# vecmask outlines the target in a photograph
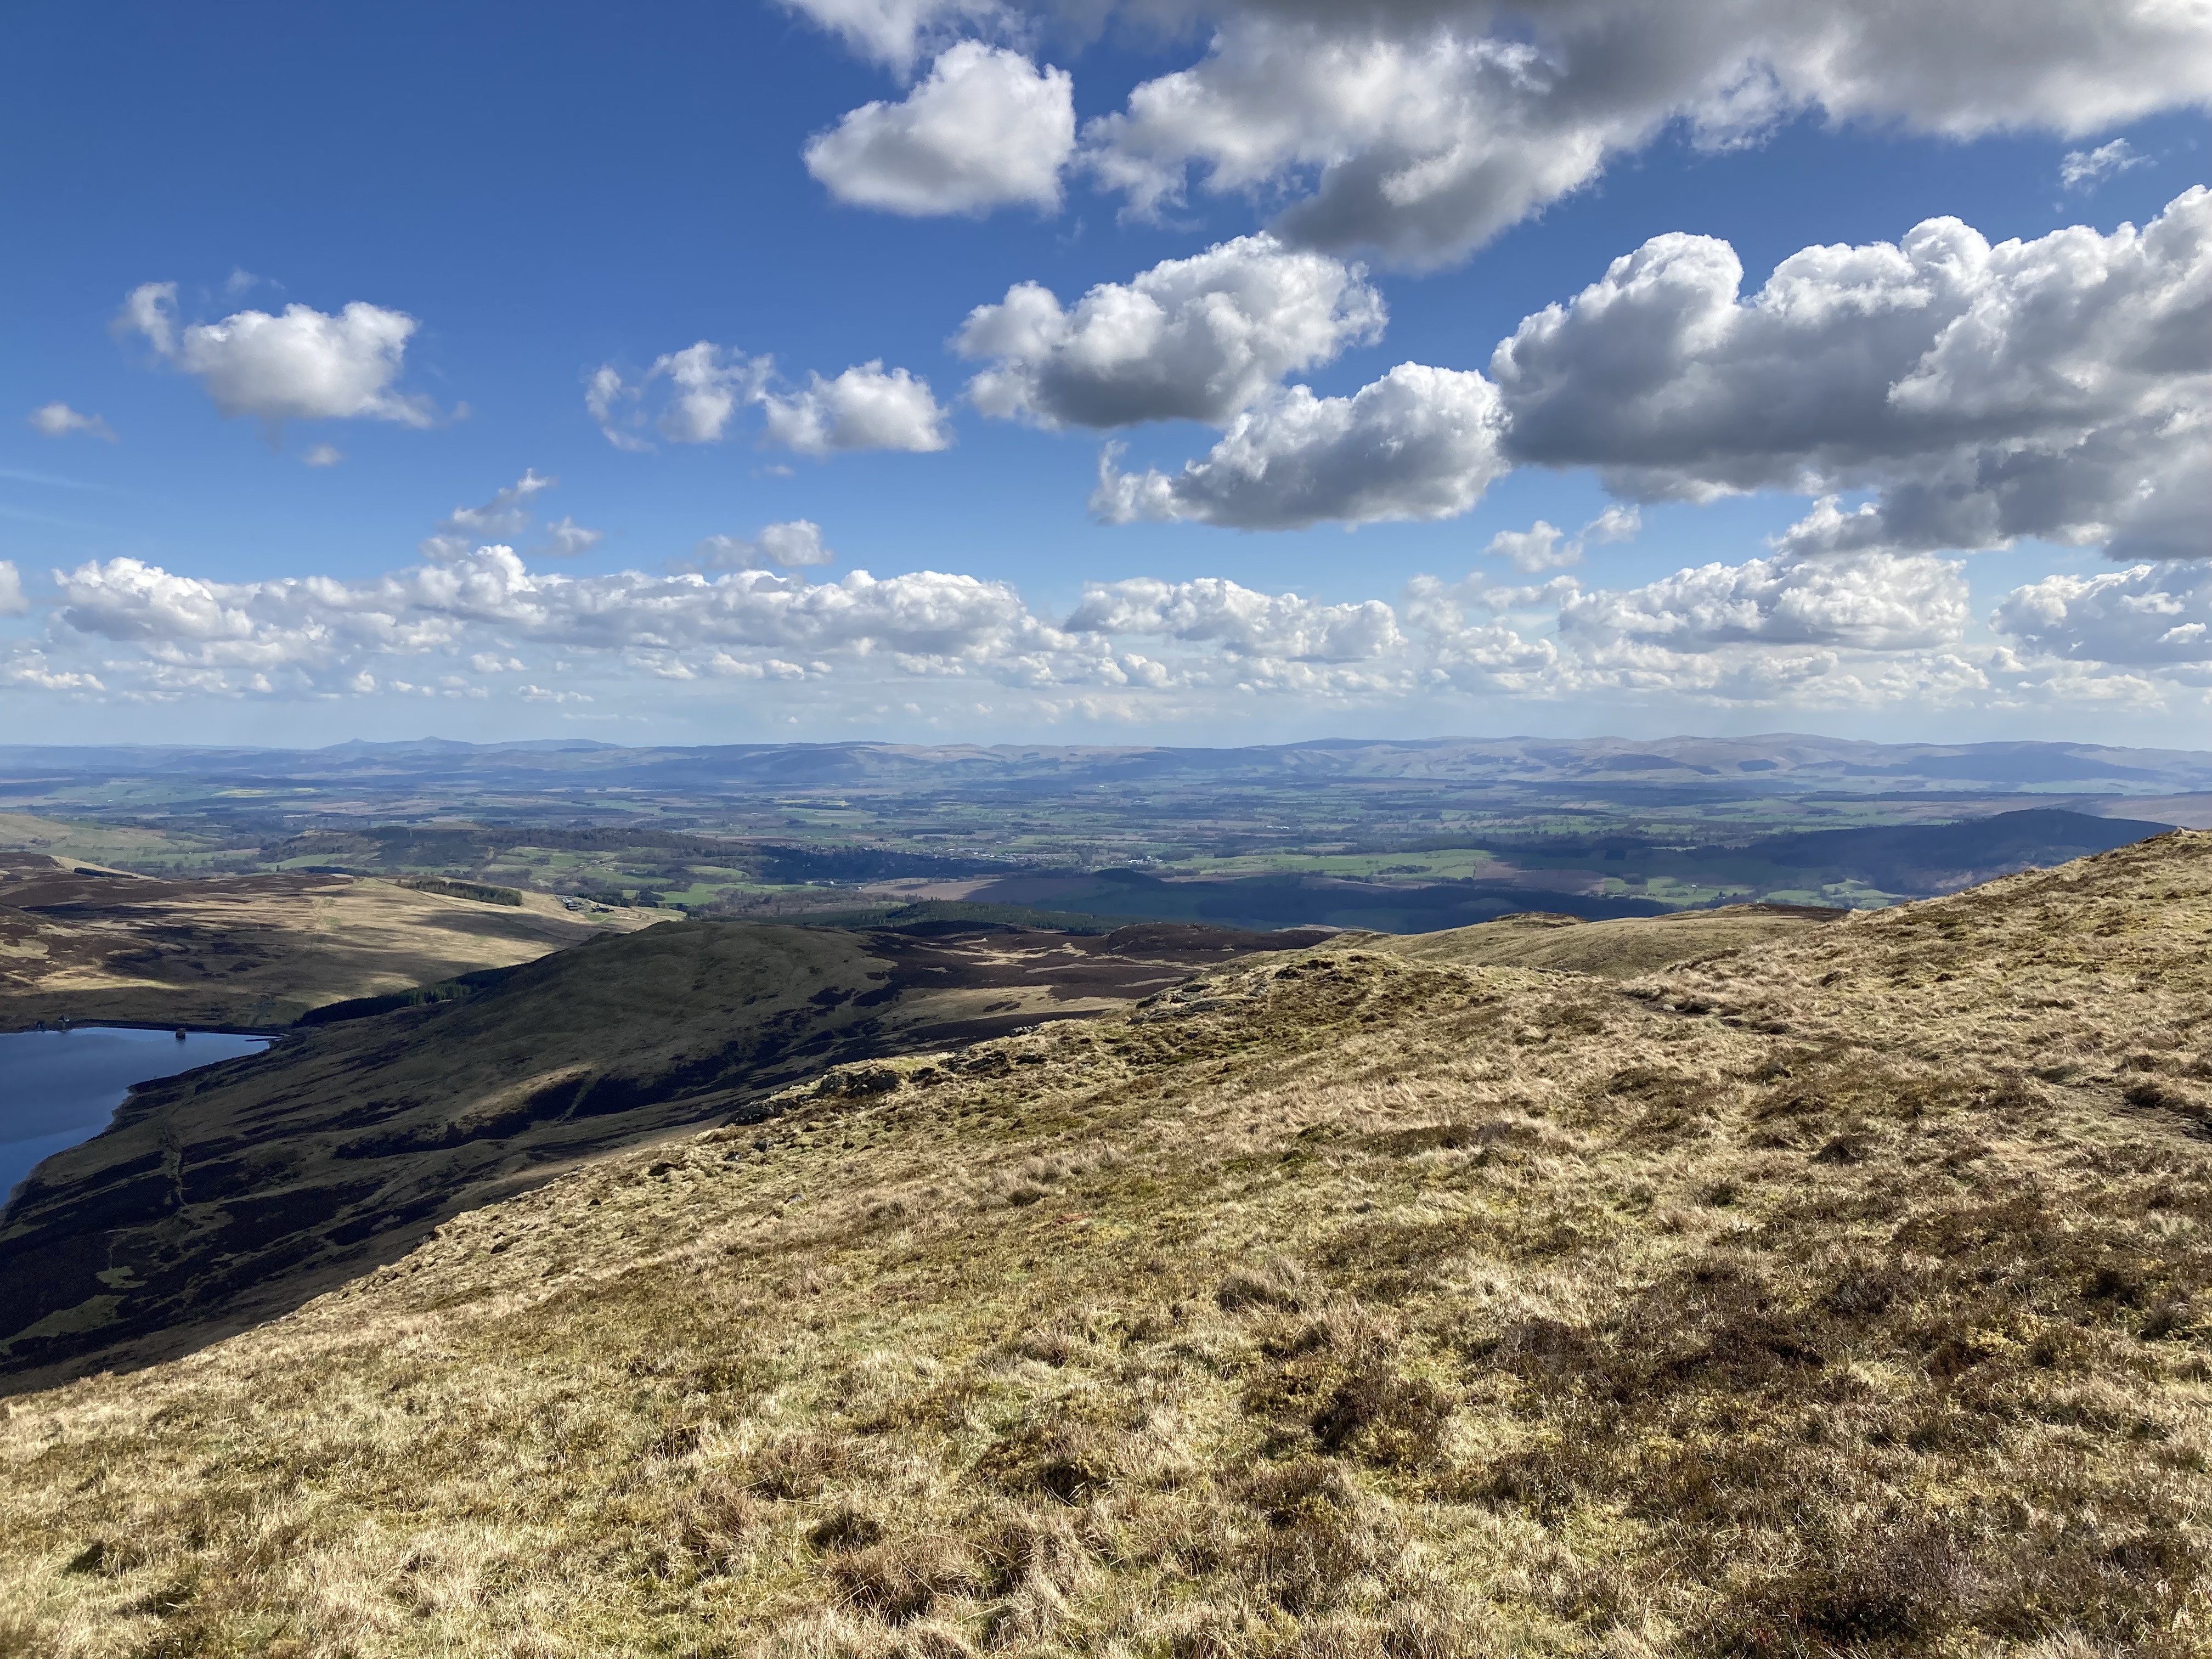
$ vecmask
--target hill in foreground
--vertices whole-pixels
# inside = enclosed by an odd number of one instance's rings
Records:
[[[902,1060],[895,1089],[799,1085],[783,1118],[617,1157],[450,1224],[409,1256],[193,1359],[15,1400],[0,1433],[0,1606],[16,1652],[64,1654],[1455,1655],[2202,1654],[2207,1639],[2212,1074],[2212,836],[2182,834],[1948,897],[1757,942],[1631,980],[1393,957],[1354,941],[1224,966],[1126,1014]]]

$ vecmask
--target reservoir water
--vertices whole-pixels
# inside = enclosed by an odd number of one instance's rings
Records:
[[[181,1040],[172,1031],[85,1025],[65,1031],[0,1033],[0,1202],[45,1158],[90,1138],[105,1127],[132,1085],[168,1076],[213,1062],[262,1051],[270,1040],[223,1033],[188,1032]]]

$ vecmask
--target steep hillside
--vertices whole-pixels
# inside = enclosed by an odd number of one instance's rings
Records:
[[[2212,1627],[2212,1356],[2204,1299],[2212,1291],[2212,836],[2179,835],[1946,898],[1800,931],[1637,980],[1413,961],[1352,942],[1226,965],[1126,1014],[910,1059],[860,1088],[847,1072],[793,1090],[786,1117],[617,1158],[450,1223],[410,1255],[193,1360],[16,1400],[0,1436],[0,1608],[16,1652],[45,1654],[1476,1655],[2202,1655]]]
[[[410,987],[472,970],[514,965],[605,933],[647,927],[659,917],[636,910],[575,917],[540,895],[531,906],[495,905],[333,875],[289,874],[169,880],[83,866],[36,853],[0,854],[0,1029],[25,1030],[40,1019],[276,1028],[321,1005]]]
[[[998,1035],[1040,1020],[1096,1015],[1179,981],[1198,967],[1267,942],[1255,936],[1176,926],[1127,928],[1102,939],[989,927],[938,937],[693,921],[611,936],[526,964],[403,994],[324,1007],[269,1055],[217,1065],[140,1087],[106,1132],[42,1164],[0,1217],[0,1371],[177,1352],[297,1302],[419,1238],[441,1217],[536,1183],[579,1158],[757,1110],[763,1096],[825,1065]]]

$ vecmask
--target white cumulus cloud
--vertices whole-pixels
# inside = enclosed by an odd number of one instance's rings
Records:
[[[406,313],[356,301],[332,316],[295,303],[277,315],[249,309],[214,322],[178,326],[174,283],[143,283],[127,297],[117,324],[143,335],[161,358],[199,380],[221,413],[276,422],[289,419],[376,418],[421,428],[432,424],[436,414],[427,400],[395,391],[408,341],[420,325]]]
[[[0,659],[0,685],[9,685],[21,689],[83,695],[103,693],[107,688],[96,674],[88,672],[52,669],[45,653],[32,650],[17,653],[12,659]]]
[[[937,59],[927,78],[898,103],[875,100],[850,112],[836,125],[806,144],[804,159],[810,173],[843,202],[908,216],[979,215],[1008,204],[1055,210],[1060,203],[1060,173],[1076,145],[1072,77],[1064,70],[1036,65],[1019,52],[970,40],[954,45]]]
[[[2201,556],[2212,544],[2212,191],[2195,189],[2142,229],[2124,225],[2108,235],[2079,227],[1995,246],[1956,219],[1927,221],[1895,245],[1810,247],[1785,259],[1759,291],[1743,296],[1740,261],[1724,241],[1677,234],[1654,239],[1571,301],[1532,315],[1496,350],[1491,367],[1509,423],[1505,451],[1521,464],[1595,467],[1625,497],[1702,499],[1734,490],[1873,489],[1877,499],[1847,516],[1826,503],[1792,535],[1808,545],[1932,550],[2002,546],[2024,536],[2109,546],[2116,556]]]
[[[1382,310],[1356,268],[1255,236],[1095,290],[1072,308],[1032,283],[973,313],[955,345],[992,362],[969,390],[978,408],[1051,427],[1116,425],[1179,416],[1227,424],[1212,451],[1176,471],[1123,472],[1109,448],[1091,507],[1103,520],[1187,520],[1256,529],[1464,513],[1511,467],[1592,468],[1622,501],[1693,501],[1770,489],[1820,499],[1776,544],[1777,554],[1973,551],[2034,538],[2104,548],[2117,559],[2212,555],[2212,190],[2195,188],[2142,227],[2072,228],[1996,245],[1955,218],[1925,221],[1895,243],[1806,247],[1749,293],[1735,250],[1719,239],[1675,233],[1652,239],[1571,299],[1531,314],[1491,355],[1487,374],[1405,363],[1352,397],[1325,398],[1279,379],[1378,329]],[[1574,562],[1581,550],[1554,526],[1504,534],[1492,550],[1530,569]]]
[[[768,441],[800,453],[820,456],[840,451],[885,450],[925,453],[942,450],[951,444],[946,412],[935,402],[927,381],[902,368],[885,371],[880,360],[874,360],[829,379],[811,374],[807,385],[787,394],[769,393],[763,396]]]
[[[376,657],[441,654],[465,661],[477,652],[535,646],[571,652],[665,654],[705,649],[773,648],[801,653],[885,652],[921,665],[994,667],[1022,649],[1065,650],[1072,642],[1030,614],[1008,585],[927,571],[879,580],[862,571],[823,585],[754,569],[724,574],[566,576],[533,571],[510,548],[495,545],[362,583],[312,577],[230,584],[185,576],[127,557],[87,564],[59,575],[61,622],[72,632],[137,647],[156,669],[213,674],[234,689],[252,690],[256,674],[274,686],[310,690],[342,689]]]
[[[39,407],[27,417],[28,424],[43,435],[56,438],[81,433],[113,442],[116,435],[107,422],[98,415],[80,413],[64,402],[55,401]]]
[[[1212,452],[1175,473],[1117,471],[1109,450],[1091,507],[1098,518],[1114,524],[1143,519],[1192,520],[1249,529],[1292,528],[1328,520],[1352,525],[1384,520],[1444,519],[1467,512],[1509,467],[1499,453],[1500,415],[1496,389],[1480,374],[1405,363],[1349,398],[1321,398],[1302,385],[1237,417]]]
[[[11,562],[0,560],[0,616],[22,615],[29,611],[29,601],[25,592],[18,568]]]
[[[696,444],[720,441],[739,405],[757,398],[769,370],[769,360],[737,357],[727,362],[720,348],[704,341],[657,359],[647,379],[667,376],[673,391],[655,424],[659,434],[672,442]]]
[[[1018,283],[1000,301],[973,311],[953,343],[965,356],[994,360],[969,386],[969,399],[986,414],[1026,418],[1042,425],[1107,428],[1176,417],[1222,424],[1289,374],[1331,359],[1348,345],[1379,338],[1387,316],[1382,301],[1359,269],[1325,255],[1290,250],[1270,236],[1258,234],[1219,244],[1194,257],[1165,261],[1125,283],[1100,283],[1068,309],[1038,283]]]

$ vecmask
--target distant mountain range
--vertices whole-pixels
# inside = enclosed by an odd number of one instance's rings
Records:
[[[128,746],[0,745],[0,783],[100,776],[222,780],[234,785],[349,782],[386,786],[465,780],[475,787],[562,781],[586,786],[745,791],[813,787],[1063,787],[1201,779],[1261,783],[1316,780],[1426,780],[1571,791],[1575,788],[1877,793],[1900,791],[2147,794],[2212,791],[2212,753],[2065,743],[1881,744],[1787,733],[1729,738],[1686,737],[1655,740],[1447,738],[1401,740],[1337,739],[1231,749],[1153,746],[915,745],[867,742],[629,748],[579,738],[481,744],[434,738],[390,743],[353,741],[314,750]]]

